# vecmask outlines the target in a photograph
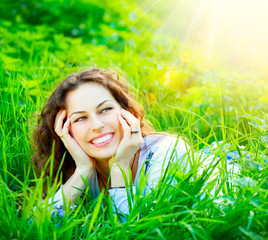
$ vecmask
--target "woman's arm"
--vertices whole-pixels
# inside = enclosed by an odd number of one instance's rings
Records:
[[[69,178],[62,188],[65,199],[70,200],[75,203],[82,193],[85,188],[85,184],[91,176],[95,168],[94,160],[88,156],[82,149],[76,141],[70,134],[70,121],[69,117],[65,123],[63,122],[67,114],[66,110],[61,109],[57,114],[55,120],[55,131],[61,139],[69,153],[70,153],[74,160],[76,165],[76,168],[73,175]]]
[[[156,187],[159,181],[163,175],[168,165],[171,158],[172,158],[187,169],[184,170],[188,171],[189,167],[187,164],[186,154],[189,149],[189,147],[185,141],[179,139],[176,146],[175,145],[176,141],[176,137],[164,136],[159,136],[159,140],[154,143],[150,144],[146,151],[152,153],[152,159],[146,161],[150,161],[150,163],[146,173],[148,176],[146,185],[145,194],[149,191],[149,192]],[[113,200],[114,204],[119,211],[125,214],[129,214],[129,203],[127,195],[127,188],[113,188],[108,191]],[[136,193],[136,187],[134,185],[132,190],[135,195]],[[137,173],[138,180],[144,180],[139,178],[139,172]],[[173,149],[175,150],[172,156]]]
[[[75,172],[73,174],[67,181],[63,186],[63,192],[66,199],[70,200],[74,203],[76,203],[77,199],[81,196],[82,192],[85,188],[85,183],[87,183],[92,174],[92,170],[90,168],[86,168],[80,169],[76,168]]]
[[[126,173],[127,180],[129,180],[129,169],[130,163],[133,157],[143,143],[143,139],[141,133],[140,125],[140,121],[134,116],[129,112],[123,109],[121,109],[118,119],[122,127],[123,131],[123,136],[119,145],[116,153],[113,159],[109,161],[111,172],[111,188],[118,187],[125,187],[125,183],[121,169]]]

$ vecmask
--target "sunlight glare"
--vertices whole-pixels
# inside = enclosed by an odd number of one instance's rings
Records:
[[[174,36],[178,37],[180,41],[187,43],[193,43],[201,49],[207,54],[218,55],[227,63],[241,70],[267,71],[268,67],[268,1],[264,0],[183,0],[174,2],[176,5],[164,20],[163,26],[158,30],[168,32]]]

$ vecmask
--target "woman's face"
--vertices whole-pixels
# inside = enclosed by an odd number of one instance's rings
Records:
[[[71,134],[76,140],[82,149],[90,156],[101,161],[111,158],[116,152],[123,135],[122,128],[117,117],[119,116],[121,107],[108,90],[100,84],[93,82],[82,84],[79,88],[68,93],[66,97],[67,111],[67,115],[70,119],[71,125],[70,130]]]

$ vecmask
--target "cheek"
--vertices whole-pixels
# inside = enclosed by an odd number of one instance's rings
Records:
[[[122,127],[118,118],[119,118],[120,112],[118,112],[120,111],[116,112],[114,118],[113,117],[114,121],[113,122],[115,127],[120,131],[122,130]]]
[[[71,125],[70,129],[70,133],[72,137],[76,139],[78,141],[83,137],[83,133],[86,132],[82,129],[81,128],[81,127]]]
[[[102,117],[102,123],[103,121],[104,125],[113,126],[115,128],[119,128],[117,127],[121,124],[120,123],[118,118],[120,114],[120,110],[118,109],[116,109],[114,110],[105,116]]]
[[[120,113],[120,110],[117,111],[116,111],[107,118],[104,120],[104,124],[113,128],[113,129],[118,131],[120,136],[120,141],[123,135],[123,130],[118,118]]]

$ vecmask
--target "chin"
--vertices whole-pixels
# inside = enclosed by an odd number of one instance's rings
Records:
[[[89,154],[89,156],[90,156],[96,160],[99,161],[97,160],[102,161],[108,160],[110,159],[115,155],[116,151],[112,151],[111,153],[110,150],[108,154],[108,151],[106,154],[105,151],[104,151],[100,154]]]
[[[109,147],[107,146],[103,148],[95,148],[91,146],[89,149],[87,145],[86,147],[88,148],[84,149],[84,150],[89,156],[97,160],[101,160],[100,161],[111,159],[116,153],[119,145],[119,143],[117,144],[113,144],[110,146]]]

